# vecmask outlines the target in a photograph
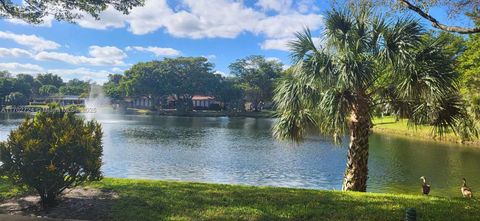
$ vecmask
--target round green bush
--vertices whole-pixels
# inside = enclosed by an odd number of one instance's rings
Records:
[[[87,181],[92,181],[101,179],[102,135],[101,125],[94,121],[85,121],[72,113],[58,109],[47,112],[37,113],[34,118],[28,118],[16,129],[11,132],[7,141],[0,143],[0,172],[10,178],[16,185],[24,185],[34,189],[40,195],[43,208],[55,205],[56,197],[66,189],[77,186]]]

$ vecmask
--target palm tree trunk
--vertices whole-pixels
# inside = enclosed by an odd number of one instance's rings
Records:
[[[354,105],[351,116],[350,135],[350,142],[348,150],[347,167],[345,173],[342,189],[344,191],[358,191],[365,192],[367,187],[368,171],[368,152],[369,146],[368,139],[369,137],[371,124],[368,109],[368,103],[363,100]]]

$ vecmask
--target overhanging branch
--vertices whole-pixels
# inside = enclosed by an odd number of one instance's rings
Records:
[[[434,27],[449,32],[454,32],[462,34],[465,34],[480,33],[480,27],[472,28],[468,28],[456,26],[451,26],[445,25],[441,23],[436,19],[429,14],[423,11],[423,10],[409,2],[408,0],[399,0],[401,3],[424,18],[430,21]]]

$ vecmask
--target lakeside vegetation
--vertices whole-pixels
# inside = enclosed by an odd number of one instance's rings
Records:
[[[88,184],[87,186],[116,192],[119,198],[113,199],[111,211],[106,211],[113,220],[277,220],[391,220],[404,220],[406,208],[415,208],[417,212],[417,220],[476,220],[480,215],[480,203],[475,199],[451,198],[416,195],[369,193],[347,192],[285,188],[213,184],[186,182],[160,181],[106,178],[100,181]],[[8,185],[0,182],[0,196],[9,196],[18,195],[18,193],[10,190]]]
[[[475,145],[475,146],[480,145],[480,139],[474,138],[469,141],[462,141],[461,137],[460,137],[452,131],[445,133],[442,137],[436,136],[433,132],[434,128],[432,126],[422,125],[413,125],[409,124],[407,119],[396,119],[396,117],[390,116],[384,117],[376,117],[372,120],[374,125],[372,130],[377,133],[392,135],[405,136],[414,139],[418,139],[434,141],[438,142],[461,143]]]

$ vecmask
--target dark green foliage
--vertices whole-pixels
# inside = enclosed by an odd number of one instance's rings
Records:
[[[223,78],[221,82],[217,92],[216,91],[216,95],[218,99],[226,104],[226,109],[233,110],[243,110],[244,108],[244,101],[243,103],[244,92],[238,82],[238,79],[234,78]]]
[[[203,57],[180,57],[176,58],[166,58],[160,61],[141,62],[135,65],[125,72],[125,75],[110,75],[108,82],[104,84],[105,93],[110,97],[114,99],[120,99],[126,96],[148,96],[161,99],[165,105],[166,98],[171,95],[177,98],[176,104],[179,110],[188,111],[192,109],[192,103],[191,99],[193,95],[206,95],[213,96],[222,101],[228,103],[234,103],[241,99],[241,92],[234,84],[232,80],[215,73],[213,69],[214,65]]]
[[[4,105],[5,103],[5,97],[12,92],[13,84],[12,80],[10,78],[0,77],[0,105]]]
[[[0,167],[2,174],[8,177],[17,185],[25,185],[37,191],[41,198],[44,207],[54,204],[57,196],[67,188],[74,187],[88,181],[101,179],[102,132],[100,124],[93,121],[87,122],[70,112],[65,112],[59,109],[51,109],[51,112],[45,112],[37,113],[33,119],[27,118],[19,127],[11,132],[7,141],[0,143],[0,160],[3,164]]]
[[[106,95],[111,98],[115,100],[118,100],[125,96],[124,92],[120,86],[120,81],[121,81],[123,77],[124,76],[119,74],[115,74],[113,75],[109,75],[108,78],[109,78],[108,82],[103,85],[103,89],[104,89]]]
[[[80,1],[62,0],[20,1],[4,0],[0,0],[0,17],[21,19],[29,23],[41,23],[44,17],[51,15],[56,18],[54,19],[72,22],[76,19],[82,18],[81,12],[84,12],[98,19],[99,17],[99,13],[107,9],[107,7],[112,6],[113,8],[126,14],[134,7],[143,5],[144,0],[84,0]]]
[[[58,88],[56,86],[52,85],[42,85],[39,89],[39,94],[42,96],[50,96],[55,94],[58,93]]]
[[[471,35],[469,39],[465,44],[466,47],[464,52],[458,59],[458,65],[457,69],[460,74],[461,83],[462,89],[462,93],[467,101],[469,113],[474,116],[476,120],[480,120],[480,54],[480,34],[475,35]]]
[[[228,66],[232,74],[238,77],[238,85],[243,90],[246,101],[252,102],[254,110],[259,110],[258,106],[260,102],[270,102],[273,95],[274,81],[279,77],[283,70],[282,63],[275,60],[268,60],[263,56],[253,55],[245,58],[236,60],[236,61]]]
[[[45,73],[47,74],[39,74],[36,78],[40,85],[52,85],[56,87],[57,88],[58,88],[65,84],[60,76],[49,73]]]
[[[82,81],[78,79],[73,79],[69,81],[64,85],[59,88],[59,92],[64,95],[80,95],[84,93],[88,93],[90,88],[90,82],[84,81]]]
[[[13,105],[27,104],[30,99],[41,96],[51,96],[56,94],[67,95],[79,95],[83,96],[88,95],[90,88],[90,82],[76,79],[71,80],[66,83],[64,83],[61,77],[57,75],[47,73],[45,74],[40,74],[35,78],[28,74],[18,74],[14,77],[7,71],[0,71],[0,105],[15,104]],[[13,95],[9,97],[9,101],[7,104],[6,100],[8,95]],[[23,96],[17,96],[21,94]]]
[[[21,93],[19,92],[13,92],[9,94],[5,99],[7,105],[24,105],[28,103],[27,97]]]

